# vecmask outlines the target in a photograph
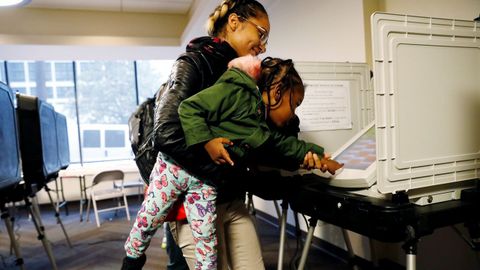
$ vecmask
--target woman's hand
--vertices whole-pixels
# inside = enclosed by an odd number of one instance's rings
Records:
[[[228,152],[225,148],[224,145],[233,145],[233,142],[226,138],[216,138],[211,140],[204,145],[205,150],[206,150],[210,157],[214,162],[215,164],[220,165],[228,163],[233,167],[234,163],[231,159]]]

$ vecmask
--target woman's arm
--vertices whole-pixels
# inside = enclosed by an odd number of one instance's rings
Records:
[[[201,71],[193,61],[185,57],[177,59],[174,64],[165,90],[158,94],[156,102],[154,130],[155,136],[155,145],[156,149],[171,156],[181,153],[184,147],[184,137],[178,114],[178,107],[183,100],[200,91],[203,83]]]

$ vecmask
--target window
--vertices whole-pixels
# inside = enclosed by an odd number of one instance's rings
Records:
[[[56,88],[57,99],[58,98],[67,98],[74,95],[74,90],[73,86],[66,87],[60,86]]]
[[[125,132],[121,130],[106,130],[105,133],[105,147],[109,148],[120,147],[125,147]]]
[[[101,147],[100,138],[100,131],[98,130],[84,130],[83,133],[83,142],[82,146],[86,148],[99,148]]]
[[[34,95],[53,105],[56,111],[65,115],[67,119],[68,136],[70,149],[70,163],[125,159],[132,159],[133,156],[128,136],[128,119],[137,106],[136,97],[138,92],[141,102],[147,97],[152,97],[162,83],[166,81],[169,76],[173,60],[149,60],[137,62],[137,74],[138,90],[135,86],[135,74],[133,61],[60,61],[18,61],[0,61],[0,80],[4,82],[8,79],[10,88],[24,94]],[[77,74],[75,82],[73,74]]]
[[[24,62],[7,62],[7,66],[9,75],[9,81],[12,82],[24,82],[25,80],[25,75]]]
[[[150,60],[148,61],[137,61],[138,85],[139,103],[143,102],[147,98],[153,97],[154,95],[162,84],[167,81],[169,75],[174,61],[170,60]]]
[[[5,61],[0,61],[0,81],[4,83],[7,83],[5,69]]]
[[[83,61],[77,63],[77,90],[80,127],[96,125],[103,132],[108,127],[126,131],[128,134],[128,119],[137,106],[136,101],[134,67],[133,61]],[[118,136],[112,135],[110,136],[105,136],[105,143],[95,152],[88,150],[82,149],[82,154],[84,161],[94,161],[118,159],[131,159],[133,155],[129,144],[124,141],[129,139],[123,135],[123,143],[118,142]],[[103,147],[120,147],[115,145],[124,145],[119,149],[109,149]]]
[[[53,98],[52,90],[47,88],[51,79],[51,70],[49,64],[43,61],[7,61],[7,70],[9,79],[10,87],[17,90],[22,93],[37,96],[41,99],[49,102],[48,99]]]
[[[55,70],[55,77],[56,81],[73,81],[73,74],[72,63],[70,62],[57,62],[54,64]]]

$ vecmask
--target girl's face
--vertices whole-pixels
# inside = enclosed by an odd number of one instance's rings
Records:
[[[295,113],[295,109],[302,103],[304,96],[304,91],[299,90],[295,91],[292,89],[284,92],[283,96],[281,96],[277,86],[275,88],[269,91],[270,99],[270,103],[274,106],[269,106],[269,111],[268,118],[275,126],[280,127],[284,126],[294,117]],[[263,102],[268,105],[268,99],[267,92],[263,92],[262,95]],[[293,91],[293,95],[291,95],[291,91]]]
[[[270,28],[268,16],[261,14],[257,17],[244,18],[233,13],[229,17],[225,39],[233,48],[237,52],[238,56],[253,55],[255,56],[266,51],[266,44]]]

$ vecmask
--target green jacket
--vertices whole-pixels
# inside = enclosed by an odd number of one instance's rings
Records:
[[[323,148],[315,144],[300,140],[292,136],[288,137],[268,127],[266,120],[266,109],[263,103],[261,94],[253,79],[242,71],[236,68],[231,68],[224,73],[213,86],[207,88],[183,101],[179,108],[179,114],[187,145],[189,147],[205,143],[214,138],[223,137],[230,139],[235,144],[228,149],[235,154],[237,158],[246,158],[251,151],[262,149],[263,154],[279,154],[299,164],[303,162],[306,152],[311,151],[323,156]],[[266,147],[268,153],[263,152]]]

